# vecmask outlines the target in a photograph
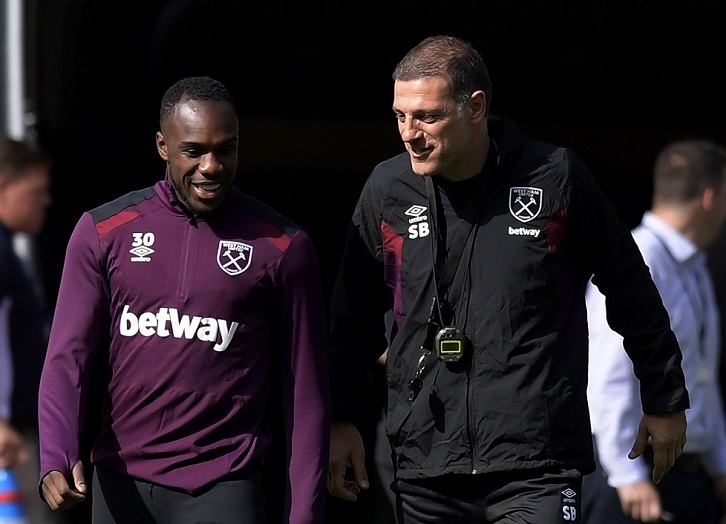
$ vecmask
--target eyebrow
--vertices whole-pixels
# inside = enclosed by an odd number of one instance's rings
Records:
[[[222,141],[215,145],[215,147],[231,144],[235,144],[239,142],[239,138],[235,136],[230,136],[230,137]],[[206,142],[202,142],[191,140],[181,140],[180,143],[181,146],[203,146],[208,144]]]

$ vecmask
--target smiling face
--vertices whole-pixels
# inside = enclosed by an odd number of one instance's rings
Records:
[[[169,172],[169,180],[179,199],[193,215],[210,213],[220,206],[236,178],[238,155],[238,120],[235,110],[229,103],[222,101],[202,101],[183,98],[176,107],[172,115],[163,121],[161,131],[157,133],[156,140],[158,152],[167,163]]]
[[[482,124],[485,114],[486,104],[484,92],[476,91],[462,107],[457,106],[455,100],[449,95],[445,79],[439,75],[410,81],[396,81],[394,85],[394,98],[393,109],[397,119],[399,132],[410,156],[413,171],[420,175],[439,175],[448,180],[462,180],[475,176],[481,170],[488,146],[486,126]]]

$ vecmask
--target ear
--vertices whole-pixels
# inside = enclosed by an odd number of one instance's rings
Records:
[[[168,148],[166,143],[164,137],[159,130],[156,134],[156,142],[157,150],[160,156],[163,160],[168,161]]]
[[[487,109],[487,102],[485,93],[479,89],[471,95],[467,102],[467,106],[470,112],[470,119],[472,123],[477,123],[486,117]]]

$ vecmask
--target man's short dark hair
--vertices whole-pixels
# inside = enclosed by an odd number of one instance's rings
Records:
[[[50,158],[45,150],[36,142],[21,140],[16,140],[4,135],[0,137],[0,175],[10,179],[17,179],[23,177],[29,168],[40,166],[40,167],[49,168],[51,164]]]
[[[480,90],[485,93],[487,105],[487,112],[491,103],[492,83],[486,66],[480,54],[470,43],[458,38],[446,35],[439,35],[426,38],[409,51],[406,55],[397,65],[392,75],[393,81],[411,81],[436,76],[440,76],[446,79],[449,90],[449,95],[461,107],[473,92]]]
[[[160,113],[160,124],[172,115],[176,107],[182,99],[205,101],[220,101],[229,103],[236,110],[235,103],[225,86],[219,81],[207,76],[184,77],[168,88],[163,97],[161,102]]]
[[[672,142],[659,153],[654,166],[654,190],[653,201],[658,204],[675,203],[686,203],[698,197],[705,188],[710,187],[718,189],[724,184],[726,173],[726,149],[721,145],[706,139],[689,139]]]

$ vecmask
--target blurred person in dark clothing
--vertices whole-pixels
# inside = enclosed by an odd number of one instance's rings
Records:
[[[39,381],[47,344],[48,322],[42,289],[32,269],[31,260],[18,253],[14,240],[18,234],[33,237],[41,232],[46,220],[46,212],[51,203],[51,161],[44,149],[36,142],[17,140],[0,135],[0,467],[14,469],[22,486],[29,519],[37,522],[43,513],[49,513],[44,504],[38,505],[37,486],[38,455],[37,442],[38,413],[37,409]]]

